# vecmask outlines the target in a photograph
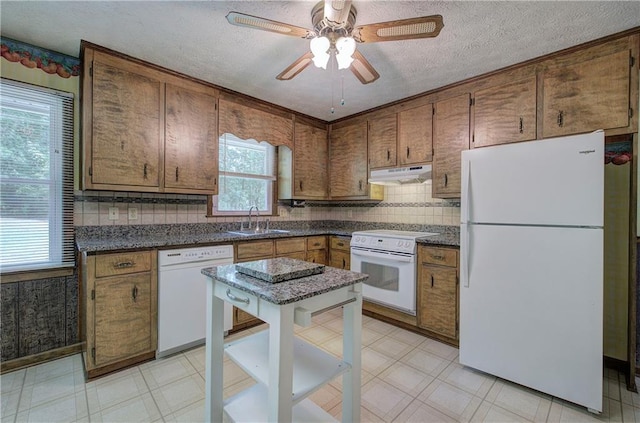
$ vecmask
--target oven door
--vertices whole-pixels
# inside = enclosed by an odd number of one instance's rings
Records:
[[[355,247],[351,247],[351,270],[369,275],[369,279],[363,283],[362,293],[364,299],[387,306],[412,315],[416,315],[416,270],[415,255],[411,254],[396,253]]]

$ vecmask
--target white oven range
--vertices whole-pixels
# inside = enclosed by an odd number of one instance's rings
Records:
[[[416,239],[439,234],[435,233],[387,230],[354,231],[351,240],[351,270],[369,275],[369,279],[363,283],[363,298],[368,301],[383,305],[411,315],[416,315],[416,283],[417,275],[416,252]]]

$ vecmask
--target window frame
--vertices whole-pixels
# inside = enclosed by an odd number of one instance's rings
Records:
[[[218,199],[221,191],[224,185],[223,176],[245,178],[249,179],[269,181],[271,186],[267,194],[266,202],[269,206],[269,210],[259,210],[260,215],[265,216],[274,216],[277,209],[277,196],[278,174],[277,170],[278,156],[278,148],[265,141],[257,141],[252,139],[246,140],[241,139],[232,134],[225,133],[219,136],[219,143],[227,145],[249,146],[261,146],[267,143],[267,160],[272,163],[266,163],[267,167],[271,172],[272,175],[231,172],[223,171],[221,164],[225,159],[224,154],[220,153],[218,161],[219,184],[218,185],[218,195],[208,196],[207,209],[207,217],[226,217],[247,216],[250,205],[243,210],[226,210],[220,211],[218,208]]]
[[[3,276],[24,274],[75,267],[74,221],[73,217],[74,209],[73,175],[74,171],[73,155],[74,141],[74,95],[67,92],[15,81],[0,77],[0,86],[2,93],[0,100],[0,108],[10,108],[49,115],[48,166],[48,178],[5,176],[0,173],[0,183],[7,183],[19,185],[36,185],[47,186],[49,191],[49,199],[47,207],[48,228],[47,241],[47,259],[15,262],[8,264],[2,262],[0,256],[0,272]],[[28,222],[22,226],[28,229]],[[44,243],[36,245],[35,250]],[[20,216],[29,217],[25,214]]]

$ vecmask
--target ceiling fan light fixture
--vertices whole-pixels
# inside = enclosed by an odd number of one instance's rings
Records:
[[[338,69],[347,69],[353,62],[354,58],[352,57],[355,51],[356,47],[356,43],[353,37],[341,37],[336,40],[335,46],[337,51],[336,58],[338,65]]]
[[[312,39],[310,43],[310,49],[314,56],[312,60],[313,60],[315,66],[321,68],[326,69],[330,56],[329,49],[331,44],[330,41],[327,37],[321,36],[323,37],[317,37]]]

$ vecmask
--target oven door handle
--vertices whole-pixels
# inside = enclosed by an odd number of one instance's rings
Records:
[[[362,250],[351,247],[351,256],[377,258],[391,260],[397,262],[404,262],[409,263],[414,262],[414,256],[401,255],[389,252],[374,251],[368,250]]]

